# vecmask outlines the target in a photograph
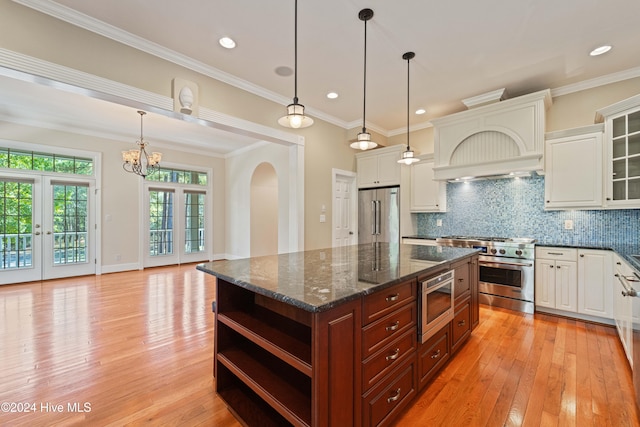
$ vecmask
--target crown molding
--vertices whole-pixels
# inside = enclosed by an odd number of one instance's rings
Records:
[[[551,90],[551,96],[554,97],[561,96],[594,88],[634,78],[640,77],[640,67],[637,67],[626,70],[591,79],[585,80],[581,82],[559,87]]]
[[[11,0],[17,3],[58,19],[149,54],[204,75],[255,95],[284,106],[291,104],[291,98],[283,96],[218,69],[140,37],[81,13],[67,7],[48,0]],[[323,112],[307,106],[306,110],[309,115],[343,128],[347,126],[346,122]]]

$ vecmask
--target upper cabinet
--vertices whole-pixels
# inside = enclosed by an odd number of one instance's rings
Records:
[[[400,145],[392,146],[356,154],[357,172],[357,180],[359,188],[379,187],[387,186],[400,185],[401,179],[401,164],[397,163],[406,146]]]
[[[605,129],[606,163],[605,167],[606,173],[605,177],[606,203],[607,207],[616,208],[640,208],[640,94],[628,99],[599,110],[596,117],[604,121]]]
[[[601,208],[603,204],[603,128],[602,124],[590,126],[563,131],[547,133],[545,144],[545,209],[586,208]]]
[[[446,211],[446,183],[441,181],[434,180],[434,161],[433,154],[429,156],[420,156],[421,161],[411,166],[410,182],[411,194],[411,204],[410,206],[411,212],[442,212]]]
[[[543,170],[543,160],[545,121],[546,110],[551,104],[551,97],[549,89],[515,98],[476,107],[444,117],[431,120],[434,126],[435,179],[446,180],[470,176],[474,177],[500,175],[504,175],[513,172],[521,172]]]

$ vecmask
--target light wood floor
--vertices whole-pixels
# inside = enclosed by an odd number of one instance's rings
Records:
[[[138,425],[239,426],[215,394],[212,373],[213,320],[211,310],[215,287],[213,278],[195,270],[195,265],[122,273],[0,287],[0,425],[50,426],[78,425],[107,426]],[[458,354],[397,422],[398,426],[501,426],[505,425],[610,426],[640,426],[633,398],[631,375],[613,328],[542,315],[529,315],[481,306],[481,324]]]

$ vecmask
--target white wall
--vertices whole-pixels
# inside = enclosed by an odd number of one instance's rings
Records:
[[[249,257],[251,253],[251,238],[250,234],[251,212],[251,179],[255,170],[261,163],[266,162],[272,165],[276,172],[278,179],[278,253],[284,253],[298,250],[290,245],[290,237],[296,233],[298,218],[291,208],[296,204],[295,196],[298,191],[297,152],[303,148],[299,146],[290,147],[278,144],[265,142],[255,149],[227,159],[226,168],[227,214],[227,233],[226,238],[227,258],[232,259]]]

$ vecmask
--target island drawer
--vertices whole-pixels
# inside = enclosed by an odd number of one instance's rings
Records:
[[[412,328],[382,349],[367,359],[362,364],[363,373],[362,380],[363,393],[369,389],[392,369],[396,366],[402,363],[408,358],[413,357],[417,341],[417,328]]]
[[[408,304],[382,318],[375,322],[370,324],[363,329],[362,341],[363,359],[368,357],[374,353],[385,347],[392,341],[409,329],[416,327],[417,311],[417,304]]]
[[[400,307],[408,302],[416,300],[417,291],[417,287],[415,279],[413,279],[393,286],[378,292],[368,295],[363,298],[363,324],[368,324],[384,316]]]
[[[422,344],[418,358],[419,389],[422,389],[431,378],[437,373],[440,368],[450,357],[450,326],[447,324],[433,336],[423,344]]]
[[[452,353],[456,351],[464,341],[471,334],[471,321],[470,298],[467,298],[465,302],[456,306],[456,309],[453,321],[451,322],[452,328]]]
[[[408,361],[396,369],[368,393],[363,396],[363,426],[377,426],[390,425],[395,415],[403,409],[411,400],[416,395],[415,382],[415,363]]]

